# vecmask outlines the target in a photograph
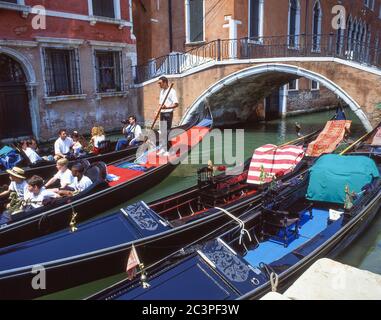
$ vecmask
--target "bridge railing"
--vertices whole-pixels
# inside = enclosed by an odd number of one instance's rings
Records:
[[[174,53],[151,60],[148,64],[133,67],[133,72],[135,79],[135,83],[141,83],[162,75],[168,75],[181,74],[187,71],[213,61],[270,58],[299,57],[335,57],[364,64],[381,68],[381,51],[378,45],[370,43],[370,39],[354,40],[349,37],[345,34],[332,34],[307,35],[279,36],[255,38],[250,38],[215,40],[207,43],[183,53]]]

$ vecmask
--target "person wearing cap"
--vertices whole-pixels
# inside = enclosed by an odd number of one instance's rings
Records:
[[[58,180],[60,181],[60,189],[64,189],[68,186],[73,183],[74,179],[74,178],[71,171],[68,167],[69,162],[68,159],[64,158],[57,161],[56,167],[58,171],[57,172],[45,185],[46,188],[48,188],[52,185]]]
[[[123,127],[122,132],[125,137],[124,139],[119,139],[117,143],[115,151],[119,151],[127,147],[128,146],[132,146],[137,144],[141,141],[143,141],[142,132],[141,126],[137,124],[135,116],[130,116],[127,120],[123,120],[122,123],[126,125]]]
[[[11,182],[7,190],[1,193],[0,192],[0,197],[3,197],[10,196],[13,191],[16,195],[17,193],[17,198],[22,199],[23,199],[25,192],[27,188],[25,173],[23,169],[16,167],[12,168],[14,169],[7,170],[7,172],[11,181]]]

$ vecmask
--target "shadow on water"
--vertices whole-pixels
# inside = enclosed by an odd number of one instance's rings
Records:
[[[235,128],[245,128],[244,141],[233,141],[234,146],[238,144],[244,146],[245,158],[250,157],[254,149],[260,146],[268,143],[275,144],[281,144],[296,138],[295,129],[295,121],[302,125],[302,133],[306,134],[321,128],[327,120],[331,119],[335,112],[332,111],[316,113],[261,123],[246,124]],[[339,257],[340,261],[348,264],[375,272],[381,273],[381,216],[379,215],[369,229],[351,246]],[[177,167],[172,174],[157,186],[151,189],[147,186],[148,191],[126,203],[119,207],[111,209],[103,214],[108,214],[117,210],[121,207],[140,200],[150,202],[173,193],[183,190],[197,183],[196,170],[203,165],[187,164],[182,164]],[[81,299],[99,290],[125,278],[125,274],[120,274],[84,285],[44,297],[42,299]],[[351,131],[353,140],[363,135],[365,130],[360,121],[349,109],[346,113],[348,118],[353,121]],[[201,157],[206,150],[199,151],[197,147],[192,153],[192,157]],[[216,152],[222,152],[223,147],[217,145]]]

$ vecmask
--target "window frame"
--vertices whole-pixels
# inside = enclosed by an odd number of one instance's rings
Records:
[[[124,82],[123,61],[123,51],[120,49],[116,49],[112,50],[104,48],[93,48],[92,53],[94,64],[95,78],[94,76],[95,82],[95,90],[98,95],[108,95],[119,94],[125,92]],[[97,53],[107,53],[114,54],[112,55],[118,54],[119,60],[119,82],[120,88],[119,90],[111,91],[101,91],[100,89],[99,66],[98,62]],[[116,78],[115,71],[114,72],[114,76],[116,80]],[[117,82],[115,79],[115,83],[117,84]]]
[[[295,34],[293,35],[295,38],[295,44],[294,46],[290,46],[290,42],[291,36],[290,32],[291,24],[291,7],[292,3],[290,2],[293,0],[289,0],[288,21],[288,30],[287,45],[289,49],[299,49],[300,41],[301,18],[301,8],[300,1],[296,0],[297,7],[296,11],[295,22]]]
[[[310,83],[310,87],[311,91],[319,91],[320,89],[320,84],[319,82],[315,80],[311,80]],[[313,83],[316,83],[317,84],[316,88],[313,87]]]
[[[185,26],[186,40],[186,44],[193,44],[204,43],[206,40],[206,1],[202,0],[203,2],[203,35],[202,40],[198,41],[191,41],[190,38],[190,11],[190,5],[189,0],[185,0]]]
[[[312,8],[312,41],[311,52],[315,52],[317,53],[321,52],[321,39],[323,24],[323,17],[322,6],[320,0],[316,0]],[[315,24],[315,8],[317,4],[319,7],[318,27],[318,28],[316,36],[317,40],[316,48],[314,48],[315,43],[314,42],[315,33],[314,35]]]
[[[98,16],[94,15],[93,4],[93,0],[88,0],[88,5],[89,17],[100,19],[110,20],[121,20],[121,7],[120,0],[113,0],[114,10],[114,18],[103,16]]]
[[[299,91],[299,79],[296,79],[291,81],[287,84],[287,88],[288,92],[295,92]],[[295,88],[290,88],[290,83],[293,81],[295,81]]]
[[[264,4],[265,0],[258,0],[259,2],[259,6],[258,10],[259,12],[258,31],[258,40],[253,40],[250,33],[251,31],[251,1],[253,0],[248,0],[248,41],[251,43],[262,44],[263,42],[264,28]]]
[[[58,97],[64,97],[79,96],[83,95],[82,85],[81,81],[80,58],[78,47],[59,46],[42,46],[41,49],[42,62],[43,72],[44,88],[45,98],[50,99],[54,99]],[[76,88],[71,88],[71,93],[65,94],[52,94],[49,92],[49,88],[52,84],[48,81],[54,81],[54,75],[52,75],[53,79],[49,79],[47,62],[49,64],[48,52],[46,52],[50,50],[60,50],[69,52],[73,52],[74,57],[74,61],[70,62],[75,64],[75,74],[72,74],[72,68],[70,68],[70,79],[67,79],[71,82],[76,82],[78,87]]]

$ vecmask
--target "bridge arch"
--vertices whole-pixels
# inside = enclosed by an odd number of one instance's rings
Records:
[[[368,118],[357,102],[342,88],[340,86],[321,74],[293,65],[277,63],[273,63],[271,64],[262,64],[249,67],[233,73],[223,78],[212,85],[199,96],[185,112],[181,122],[183,124],[187,122],[191,118],[193,114],[198,112],[201,107],[214,96],[229,86],[230,87],[246,79],[253,78],[270,73],[286,74],[295,79],[303,77],[318,82],[334,93],[346,103],[361,121],[367,131],[372,131],[372,126]]]

